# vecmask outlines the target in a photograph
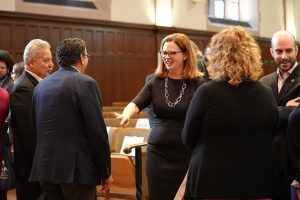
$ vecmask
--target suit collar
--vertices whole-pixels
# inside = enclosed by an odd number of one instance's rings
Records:
[[[68,71],[79,72],[78,69],[72,66],[68,67],[64,67],[60,66],[59,69],[59,71]]]
[[[39,83],[37,79],[32,75],[26,71],[24,70],[23,74],[21,75],[23,75],[29,79],[33,84],[35,86]]]
[[[278,95],[278,103],[285,97],[287,92],[295,85],[300,82],[300,65],[298,62],[298,65],[296,67],[285,82],[282,87],[279,94]],[[277,86],[277,75],[276,77],[276,81],[274,81],[276,84]]]

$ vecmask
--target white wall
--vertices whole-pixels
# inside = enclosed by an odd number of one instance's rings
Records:
[[[173,26],[176,27],[191,29],[200,30],[206,30],[207,28],[207,5],[206,1],[194,2],[191,0],[173,0]]]
[[[131,23],[150,25],[155,25],[155,1],[165,1],[163,0],[106,0],[111,5],[107,8],[111,10],[106,13],[109,15],[106,19],[110,19],[113,21]],[[207,18],[207,0],[203,0],[199,2],[194,2],[191,0],[172,0],[171,8],[172,12],[172,19],[174,27],[198,30],[204,30],[213,31],[208,27]],[[257,36],[270,38],[273,33],[284,28],[284,23],[283,0],[259,0],[259,10],[260,16],[258,29],[255,33]],[[20,1],[22,0],[0,0],[0,10],[12,11],[16,10],[16,2]],[[300,6],[300,1],[296,0],[294,9],[296,24],[300,24]],[[300,42],[300,26],[296,26],[297,38]],[[100,2],[104,5],[105,0],[96,0],[95,2]],[[74,12],[75,17],[79,17],[78,13]],[[101,20],[101,14],[96,18]],[[60,13],[55,11],[56,15]]]
[[[151,25],[155,24],[155,0],[112,0],[111,9],[111,20],[114,21],[124,22],[131,23],[146,24]]]
[[[260,32],[259,36],[264,37],[272,37],[273,33],[279,30],[285,29],[284,28],[284,18],[283,5],[283,1],[281,0],[260,0],[259,8],[260,10]]]
[[[300,41],[300,11],[299,13],[300,7],[300,1],[295,1],[295,5],[294,9],[295,17],[296,33],[296,37],[299,43]]]
[[[0,10],[9,11],[15,11],[15,0],[0,0]]]

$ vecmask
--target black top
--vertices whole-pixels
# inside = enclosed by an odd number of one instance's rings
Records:
[[[188,107],[190,102],[198,87],[204,82],[204,78],[198,78],[191,80],[186,80],[186,87],[182,96],[181,100],[178,104],[173,107],[168,106],[166,102],[165,91],[165,78],[156,77],[151,80],[147,82],[147,83],[136,97],[134,98],[133,103],[135,103],[140,110],[142,110],[148,106],[148,105],[152,104],[156,119],[182,120],[183,123]],[[169,99],[173,104],[179,95],[182,88],[183,80],[168,78],[168,87]]]
[[[241,83],[239,87],[234,87],[223,81],[210,81],[200,86],[191,102],[186,118],[182,134],[184,144],[192,151],[192,157],[190,162],[188,179],[186,189],[186,197],[198,199],[205,198],[266,198],[271,197],[272,151],[272,140],[276,130],[277,120],[278,115],[275,101],[269,88],[258,82],[247,82]]]

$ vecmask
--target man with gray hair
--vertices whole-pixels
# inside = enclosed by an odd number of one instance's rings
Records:
[[[18,200],[37,200],[43,192],[38,182],[30,182],[28,181],[32,166],[36,145],[36,133],[34,123],[32,119],[32,97],[34,89],[41,80],[50,74],[53,68],[52,55],[50,49],[50,44],[46,41],[39,39],[34,39],[29,42],[25,48],[23,56],[25,68],[25,70],[16,82],[13,88],[11,96],[11,119],[13,135],[14,155],[14,162],[16,178],[16,192]]]

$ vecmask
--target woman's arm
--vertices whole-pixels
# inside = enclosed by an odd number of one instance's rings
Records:
[[[122,113],[121,114],[119,113],[114,113],[116,117],[116,118],[121,120],[120,123],[123,127],[127,127],[129,124],[129,119],[133,116],[139,113],[140,111],[138,107],[134,103],[130,102],[124,109]]]

